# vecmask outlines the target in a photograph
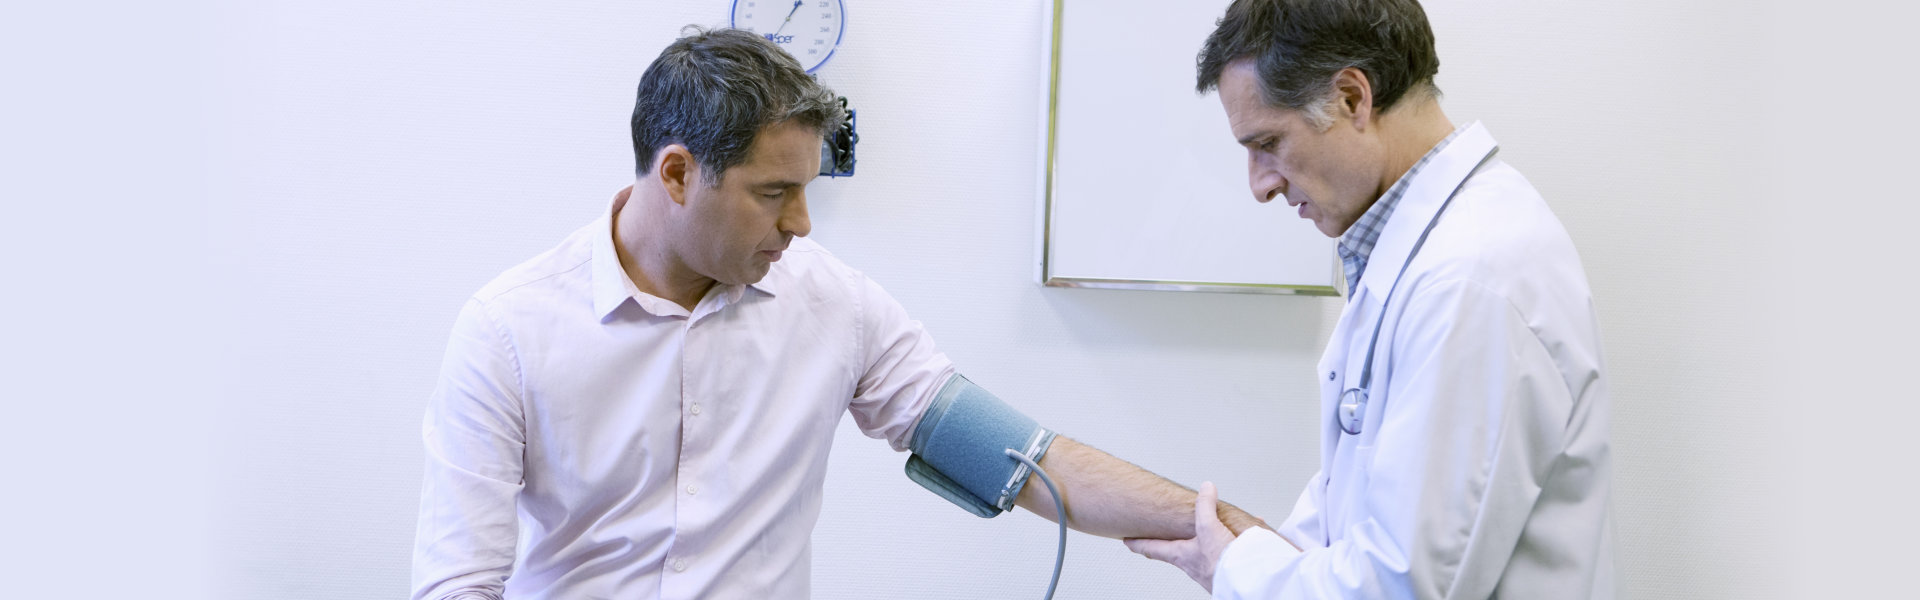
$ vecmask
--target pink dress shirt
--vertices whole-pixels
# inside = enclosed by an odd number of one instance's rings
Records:
[[[904,450],[916,420],[954,369],[917,321],[875,283],[809,240],[798,237],[762,281],[748,286],[715,285],[691,312],[669,301],[639,292],[618,262],[607,216],[570,235],[559,246],[505,272],[466,302],[453,329],[439,383],[429,402],[423,430],[427,457],[413,569],[413,599],[581,599],[806,598],[810,583],[810,535],[819,515],[828,456],[838,421],[849,412],[863,432]]]

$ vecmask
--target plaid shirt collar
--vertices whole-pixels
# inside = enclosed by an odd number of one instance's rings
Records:
[[[1348,296],[1352,296],[1366,268],[1370,254],[1393,211],[1418,172],[1445,148],[1465,128],[1456,128],[1453,132],[1439,142],[1411,167],[1340,237],[1337,247],[1347,281]]]

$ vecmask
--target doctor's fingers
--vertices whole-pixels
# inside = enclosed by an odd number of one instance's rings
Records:
[[[1198,491],[1194,509],[1195,514],[1196,536],[1197,537],[1201,527],[1207,524],[1221,524],[1217,512],[1218,494],[1215,486],[1211,481],[1202,483]]]
[[[1146,557],[1173,565],[1205,589],[1211,592],[1212,566],[1198,540],[1165,540],[1130,538],[1123,540],[1129,549]]]
[[[1193,540],[1169,540],[1138,538],[1127,538],[1122,541],[1130,550],[1148,558],[1180,566],[1180,561],[1192,554],[1198,549]]]
[[[1265,521],[1228,502],[1222,501],[1218,503],[1217,518],[1235,536],[1257,527],[1274,530],[1272,526]]]

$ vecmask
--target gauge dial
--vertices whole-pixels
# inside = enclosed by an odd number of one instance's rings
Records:
[[[758,34],[772,41],[795,57],[808,72],[812,73],[831,57],[841,41],[845,21],[843,0],[734,0],[730,26]]]

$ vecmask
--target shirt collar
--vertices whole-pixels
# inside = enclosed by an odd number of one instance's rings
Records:
[[[1466,129],[1460,126],[1440,141],[1416,162],[1340,237],[1336,249],[1341,259],[1350,298],[1354,293],[1365,271],[1372,251],[1378,241],[1386,223],[1420,170],[1425,166]]]
[[[627,301],[632,300],[646,312],[659,316],[691,316],[684,308],[670,301],[641,291],[628,275],[620,262],[613,234],[614,218],[629,199],[633,187],[629,186],[616,193],[609,203],[605,214],[592,225],[592,254],[591,258],[593,305],[596,316],[603,320]],[[777,285],[774,281],[783,274],[776,262],[768,275],[758,282],[746,286],[717,284],[707,294],[708,298],[721,293],[726,306],[738,303],[748,287],[769,296],[774,296]]]

